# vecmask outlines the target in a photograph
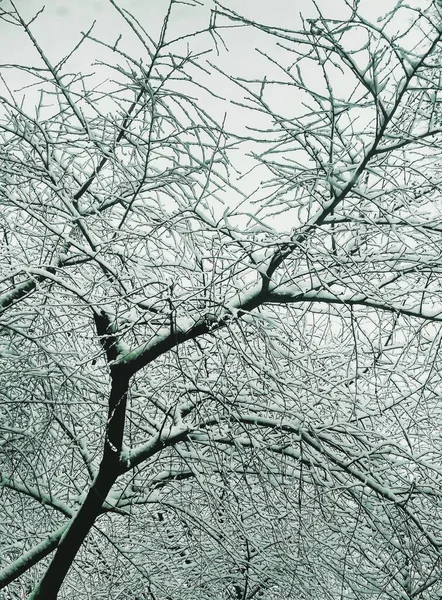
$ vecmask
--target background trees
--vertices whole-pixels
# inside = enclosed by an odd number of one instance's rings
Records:
[[[141,20],[111,2],[125,28],[139,43],[130,53],[118,35],[102,41],[86,30],[73,54],[52,60],[28,21],[12,3],[2,10],[3,27],[18,27],[32,42],[38,66],[3,66],[0,166],[1,290],[1,578],[5,596],[37,598],[301,598],[436,598],[440,591],[440,461],[441,225],[439,191],[440,16],[437,4],[396,5],[378,21],[369,20],[363,1],[334,6],[306,5],[303,20],[279,27],[219,4],[211,5],[205,30],[170,34],[179,2],[169,4],[160,32],[144,30]],[[258,46],[257,62],[225,66],[226,48],[235,44],[240,35],[246,53]],[[101,52],[96,75],[69,72],[77,51]],[[12,67],[24,73],[39,95],[24,98],[7,83]],[[234,129],[230,108],[240,120]]]

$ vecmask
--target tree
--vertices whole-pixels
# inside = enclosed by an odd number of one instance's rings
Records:
[[[441,595],[440,442],[441,249],[440,156],[440,10],[437,3],[399,4],[375,23],[368,19],[364,2],[344,0],[337,6],[313,2],[314,13],[292,29],[263,23],[216,2],[205,30],[169,34],[179,2],[171,0],[159,36],[145,30],[136,16],[109,1],[138,43],[141,60],[125,48],[122,37],[104,42],[90,28],[70,54],[52,61],[34,34],[34,19],[26,20],[13,2],[0,14],[5,25],[19,27],[32,42],[40,66],[4,65],[0,153],[1,251],[0,325],[1,375],[1,584],[13,598],[234,598],[434,598]],[[267,71],[245,75],[222,63],[237,35],[259,46]],[[96,74],[69,72],[70,61],[93,42],[102,54]],[[10,69],[19,69],[39,91],[38,101],[24,99],[7,83]],[[244,121],[236,131],[218,113],[223,89]]]

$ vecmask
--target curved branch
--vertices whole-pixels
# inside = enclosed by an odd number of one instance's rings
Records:
[[[75,513],[75,511],[65,504],[54,498],[52,496],[41,493],[39,489],[33,487],[26,484],[19,483],[0,474],[0,487],[6,487],[18,493],[23,494],[35,500],[41,504],[50,507],[68,517],[72,517]]]
[[[277,291],[272,291],[266,298],[265,303],[272,304],[285,304],[309,302],[339,305],[348,307],[359,306],[388,312],[433,322],[442,322],[442,305],[440,308],[431,310],[424,310],[420,303],[418,308],[408,308],[401,304],[383,302],[379,300],[372,299],[362,293],[358,294],[353,293],[339,296],[325,290],[317,291],[303,292],[293,288],[281,288]]]

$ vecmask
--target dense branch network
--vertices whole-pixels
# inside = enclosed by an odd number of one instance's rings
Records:
[[[209,16],[202,5],[185,8],[209,18],[209,25],[197,32],[169,34],[182,3],[171,0],[156,38],[144,29],[139,19],[112,1],[111,5],[144,54],[140,60],[122,42],[100,41],[89,28],[73,51],[55,64],[14,2],[0,17],[25,33],[42,66],[20,67],[42,90],[31,109],[12,92],[4,74],[0,131],[0,356],[2,363],[0,407],[1,499],[5,517],[0,526],[0,584],[14,597],[40,599],[84,597],[105,590],[107,599],[135,593],[148,599],[276,598],[434,598],[440,591],[442,524],[437,515],[441,500],[440,387],[442,208],[440,202],[440,15],[434,3],[418,10],[401,3],[376,23],[367,20],[358,2],[341,1],[339,18],[319,3],[292,28],[269,26],[219,3]],[[237,36],[251,36],[267,71],[243,74],[224,64],[223,44],[234,43]],[[66,70],[79,48],[95,45],[108,55],[98,66],[106,82],[98,85]],[[232,132],[229,119],[212,117],[222,100],[208,74],[229,82],[230,104],[244,119],[243,129]],[[191,52],[203,40],[218,53]],[[234,162],[252,164],[238,178]]]

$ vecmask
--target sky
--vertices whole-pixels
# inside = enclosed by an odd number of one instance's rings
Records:
[[[15,4],[25,17],[30,18],[44,6],[44,10],[38,17],[32,27],[33,33],[51,60],[55,63],[69,51],[80,40],[81,32],[86,30],[96,21],[94,32],[96,37],[113,43],[122,31],[121,18],[108,0],[78,0],[71,2],[64,0],[16,0]],[[301,26],[301,17],[307,19],[315,16],[314,0],[225,0],[225,5],[257,21],[270,25],[296,29]],[[228,52],[220,46],[222,56],[217,59],[226,71],[233,67],[238,74],[248,74],[252,68],[258,77],[263,76],[268,67],[255,53],[259,34],[255,31],[242,29],[239,36],[237,31],[223,32],[228,46]],[[0,20],[1,63],[29,64],[31,60],[36,67],[39,63],[30,41],[16,28]],[[210,11],[214,6],[213,0],[196,0],[202,6],[174,5],[171,22],[171,35],[204,28],[208,24]],[[135,14],[152,37],[157,37],[170,0],[120,0],[120,6]],[[361,9],[366,16],[375,20],[395,4],[397,0],[361,0]],[[88,69],[97,56],[97,48],[90,45],[78,52],[70,63],[72,69]],[[342,17],[344,0],[318,0],[318,4],[327,16],[338,18]],[[140,55],[140,49],[126,29],[122,42],[135,56]],[[193,48],[202,49],[211,44],[208,37],[192,41]],[[9,5],[9,0],[0,0],[0,5],[5,11]],[[227,83],[219,80],[220,88]]]
[[[93,34],[113,45],[121,32],[123,36],[119,46],[136,59],[142,57],[144,49],[135,39],[109,0],[78,0],[71,2],[64,0],[15,0],[15,4],[25,18],[30,19],[45,5],[44,10],[32,24],[32,31],[42,48],[54,65],[61,59],[81,40],[81,32],[87,31],[95,20]],[[196,51],[213,48],[207,58],[223,71],[258,80],[275,75],[281,76],[277,69],[255,51],[258,47],[277,57],[279,51],[273,40],[251,28],[222,31],[227,48],[218,43],[219,55],[209,34],[191,40],[192,49]],[[345,0],[256,0],[224,0],[225,5],[251,19],[267,25],[295,29],[302,28],[302,20],[316,17],[315,1],[327,17],[340,19],[346,13]],[[19,28],[0,20],[1,63],[43,66],[31,42]],[[214,0],[187,0],[188,4],[174,4],[169,35],[178,36],[207,27],[214,4]],[[226,116],[227,129],[244,134],[248,125],[259,126],[261,117],[228,101],[217,100],[206,96],[201,101],[220,122]],[[120,0],[119,5],[133,13],[152,37],[157,39],[170,0]],[[98,71],[93,62],[100,59],[109,60],[109,53],[102,53],[97,45],[87,41],[68,63],[68,70],[75,73]],[[282,93],[280,89],[268,92],[272,105],[292,119],[302,107],[302,101],[293,87]],[[220,95],[231,100],[242,101],[244,93],[226,77],[213,72],[205,79],[205,84]],[[360,11],[373,22],[381,17],[396,4],[396,0],[360,0]],[[2,69],[12,90],[18,90],[31,81],[24,71]],[[38,101],[38,86],[17,92],[26,96],[26,108],[32,112],[32,105]],[[306,73],[308,85],[316,86],[316,73]],[[240,169],[246,171],[249,165],[244,155],[239,161]],[[10,0],[0,0],[0,7],[7,11]],[[422,4],[427,0],[408,0],[412,4]],[[104,76],[97,73],[97,84]],[[342,77],[338,85],[345,86]],[[355,33],[355,43],[359,42]]]
[[[122,32],[124,37],[119,44],[137,59],[143,55],[143,49],[135,40],[109,0],[78,0],[71,2],[64,0],[15,0],[15,4],[25,18],[32,18],[44,5],[44,9],[32,25],[32,31],[50,60],[55,64],[71,50],[81,37],[81,32],[87,31],[96,20],[93,32],[96,37],[113,44]],[[219,44],[219,56],[209,35],[191,39],[192,50],[202,50],[212,47],[212,53],[207,58],[226,72],[258,79],[268,76],[271,65],[256,53],[256,47],[269,51],[273,56],[277,55],[274,42],[254,30],[245,28],[222,32],[228,49]],[[301,18],[308,19],[316,16],[315,1],[327,17],[340,18],[347,12],[344,0],[241,0],[224,0],[225,5],[249,18],[268,25],[297,29],[302,27]],[[0,20],[1,63],[42,65],[29,39],[17,28]],[[187,4],[175,4],[172,13],[170,35],[179,35],[207,27],[215,0],[185,0]],[[153,38],[157,37],[170,0],[119,0],[119,5],[133,13]],[[91,66],[96,59],[109,58],[91,43],[86,43],[69,62],[69,69],[75,72],[94,71]],[[375,21],[396,4],[396,0],[360,0],[360,9],[365,16]],[[209,86],[228,98],[241,99],[243,95],[235,85],[224,78],[211,73]],[[213,102],[212,109],[217,110],[217,117],[221,118],[226,110],[233,128],[240,127],[245,117],[242,111],[236,106]],[[8,70],[8,81],[15,90],[29,81],[24,72]],[[0,0],[0,7],[7,11],[10,0]],[[27,89],[26,96],[32,105],[32,89]],[[417,4],[426,0],[409,0]],[[280,103],[279,95],[272,100]]]

